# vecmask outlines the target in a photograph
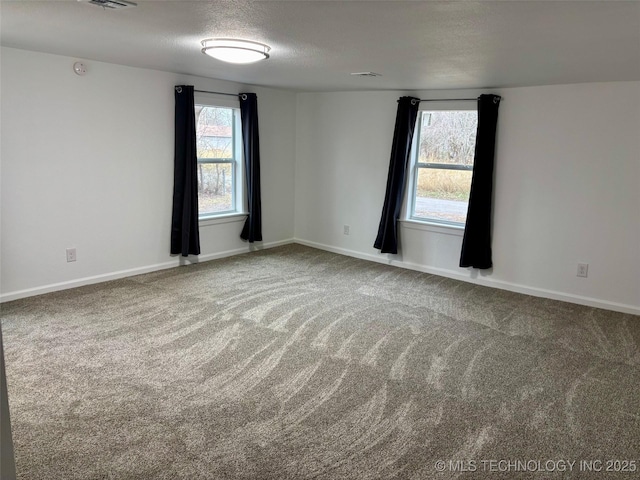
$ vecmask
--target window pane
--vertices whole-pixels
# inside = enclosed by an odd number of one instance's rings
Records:
[[[198,204],[200,216],[220,212],[233,210],[233,194],[232,187],[234,184],[232,165],[228,163],[220,164],[204,164],[200,163],[198,167]]]
[[[223,212],[232,212],[235,208],[234,199],[236,198],[234,172],[233,166],[236,162],[234,144],[234,112],[232,108],[196,105],[196,138],[197,156],[199,160],[197,173],[198,187],[198,198],[199,216],[204,217]],[[209,160],[228,160],[230,163],[205,163]]]
[[[418,161],[422,163],[439,163],[473,165],[477,124],[477,111],[435,111],[433,112],[422,112],[422,118],[420,136],[420,148]]]
[[[196,116],[197,120],[196,131],[197,153],[198,158],[220,158],[229,159],[233,158],[233,110],[229,108],[200,106],[196,106]]]
[[[432,164],[428,166],[418,166],[416,170],[413,217],[445,222],[464,223],[466,219],[474,156],[477,125],[477,111],[433,111],[421,113],[417,155],[413,159],[419,164]],[[437,164],[447,166],[452,164],[465,169],[437,168]]]
[[[471,170],[449,170],[429,168],[418,168],[414,216],[454,222],[465,223],[466,217],[472,174]]]

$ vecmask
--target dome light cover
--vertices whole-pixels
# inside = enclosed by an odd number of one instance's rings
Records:
[[[202,47],[201,52],[222,61],[230,63],[241,64],[246,64],[269,58],[269,52],[271,48],[267,45],[261,43],[250,41],[236,39],[218,38],[201,40]]]

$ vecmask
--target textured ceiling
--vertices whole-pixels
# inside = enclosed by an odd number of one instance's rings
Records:
[[[640,1],[410,1],[188,1],[138,0],[138,7],[113,12],[72,0],[0,1],[0,38],[2,45],[116,63],[275,87],[309,91],[389,89],[419,90],[521,86],[601,81],[640,80]],[[225,64],[201,54],[199,40],[209,37],[234,37],[251,39],[272,45],[271,59],[257,64],[241,66]],[[369,70],[383,75],[376,78],[356,78],[349,73]]]

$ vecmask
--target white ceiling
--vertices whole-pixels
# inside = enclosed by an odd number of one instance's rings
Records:
[[[640,1],[252,1],[239,0],[195,1],[137,0],[138,7],[113,12],[74,0],[0,1],[0,37],[1,45],[95,60],[262,85],[308,91],[391,89],[415,90],[501,87],[625,80],[640,80]],[[271,58],[257,64],[241,66],[225,64],[201,54],[199,40],[209,37],[235,37],[255,40],[272,46]],[[376,78],[354,78],[350,72],[373,71],[383,75]]]

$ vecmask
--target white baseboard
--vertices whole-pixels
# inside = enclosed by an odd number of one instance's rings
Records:
[[[640,315],[640,307],[566,293],[533,287],[482,277],[473,278],[453,270],[427,266],[393,259],[386,255],[369,254],[343,248],[331,246],[302,239],[295,238],[293,242],[327,251],[366,260],[437,275],[484,286],[540,297],[625,313]]]
[[[181,266],[181,265],[199,263],[232,256],[294,243],[293,239],[255,244],[249,244],[245,247],[221,252],[200,255],[196,257],[176,257],[169,261],[158,264],[150,265],[123,270],[51,284],[36,287],[17,291],[0,294],[0,303],[62,290],[74,288],[143,274]]]
[[[162,270],[179,266],[179,261],[177,259],[169,262],[113,272],[56,283],[5,293],[0,295],[0,303],[43,294],[104,282],[142,274]]]
[[[432,267],[396,260],[388,256],[370,254],[323,244],[298,238],[293,238],[274,242],[249,244],[245,247],[221,252],[201,255],[197,257],[177,257],[167,262],[108,273],[6,293],[0,295],[0,303],[16,300],[22,298],[99,283],[177,267],[186,263],[199,263],[289,244],[296,243],[331,252],[365,260],[432,274],[480,285],[501,289],[534,296],[637,315],[640,315],[639,307],[561,292],[543,289],[482,277],[472,278],[453,270]]]
[[[179,265],[187,264],[194,264],[237,255],[276,247],[294,243],[294,239],[288,239],[286,240],[263,243],[264,242],[254,243],[248,243],[246,247],[227,251],[208,254],[202,254],[195,257],[179,257],[178,262]]]

